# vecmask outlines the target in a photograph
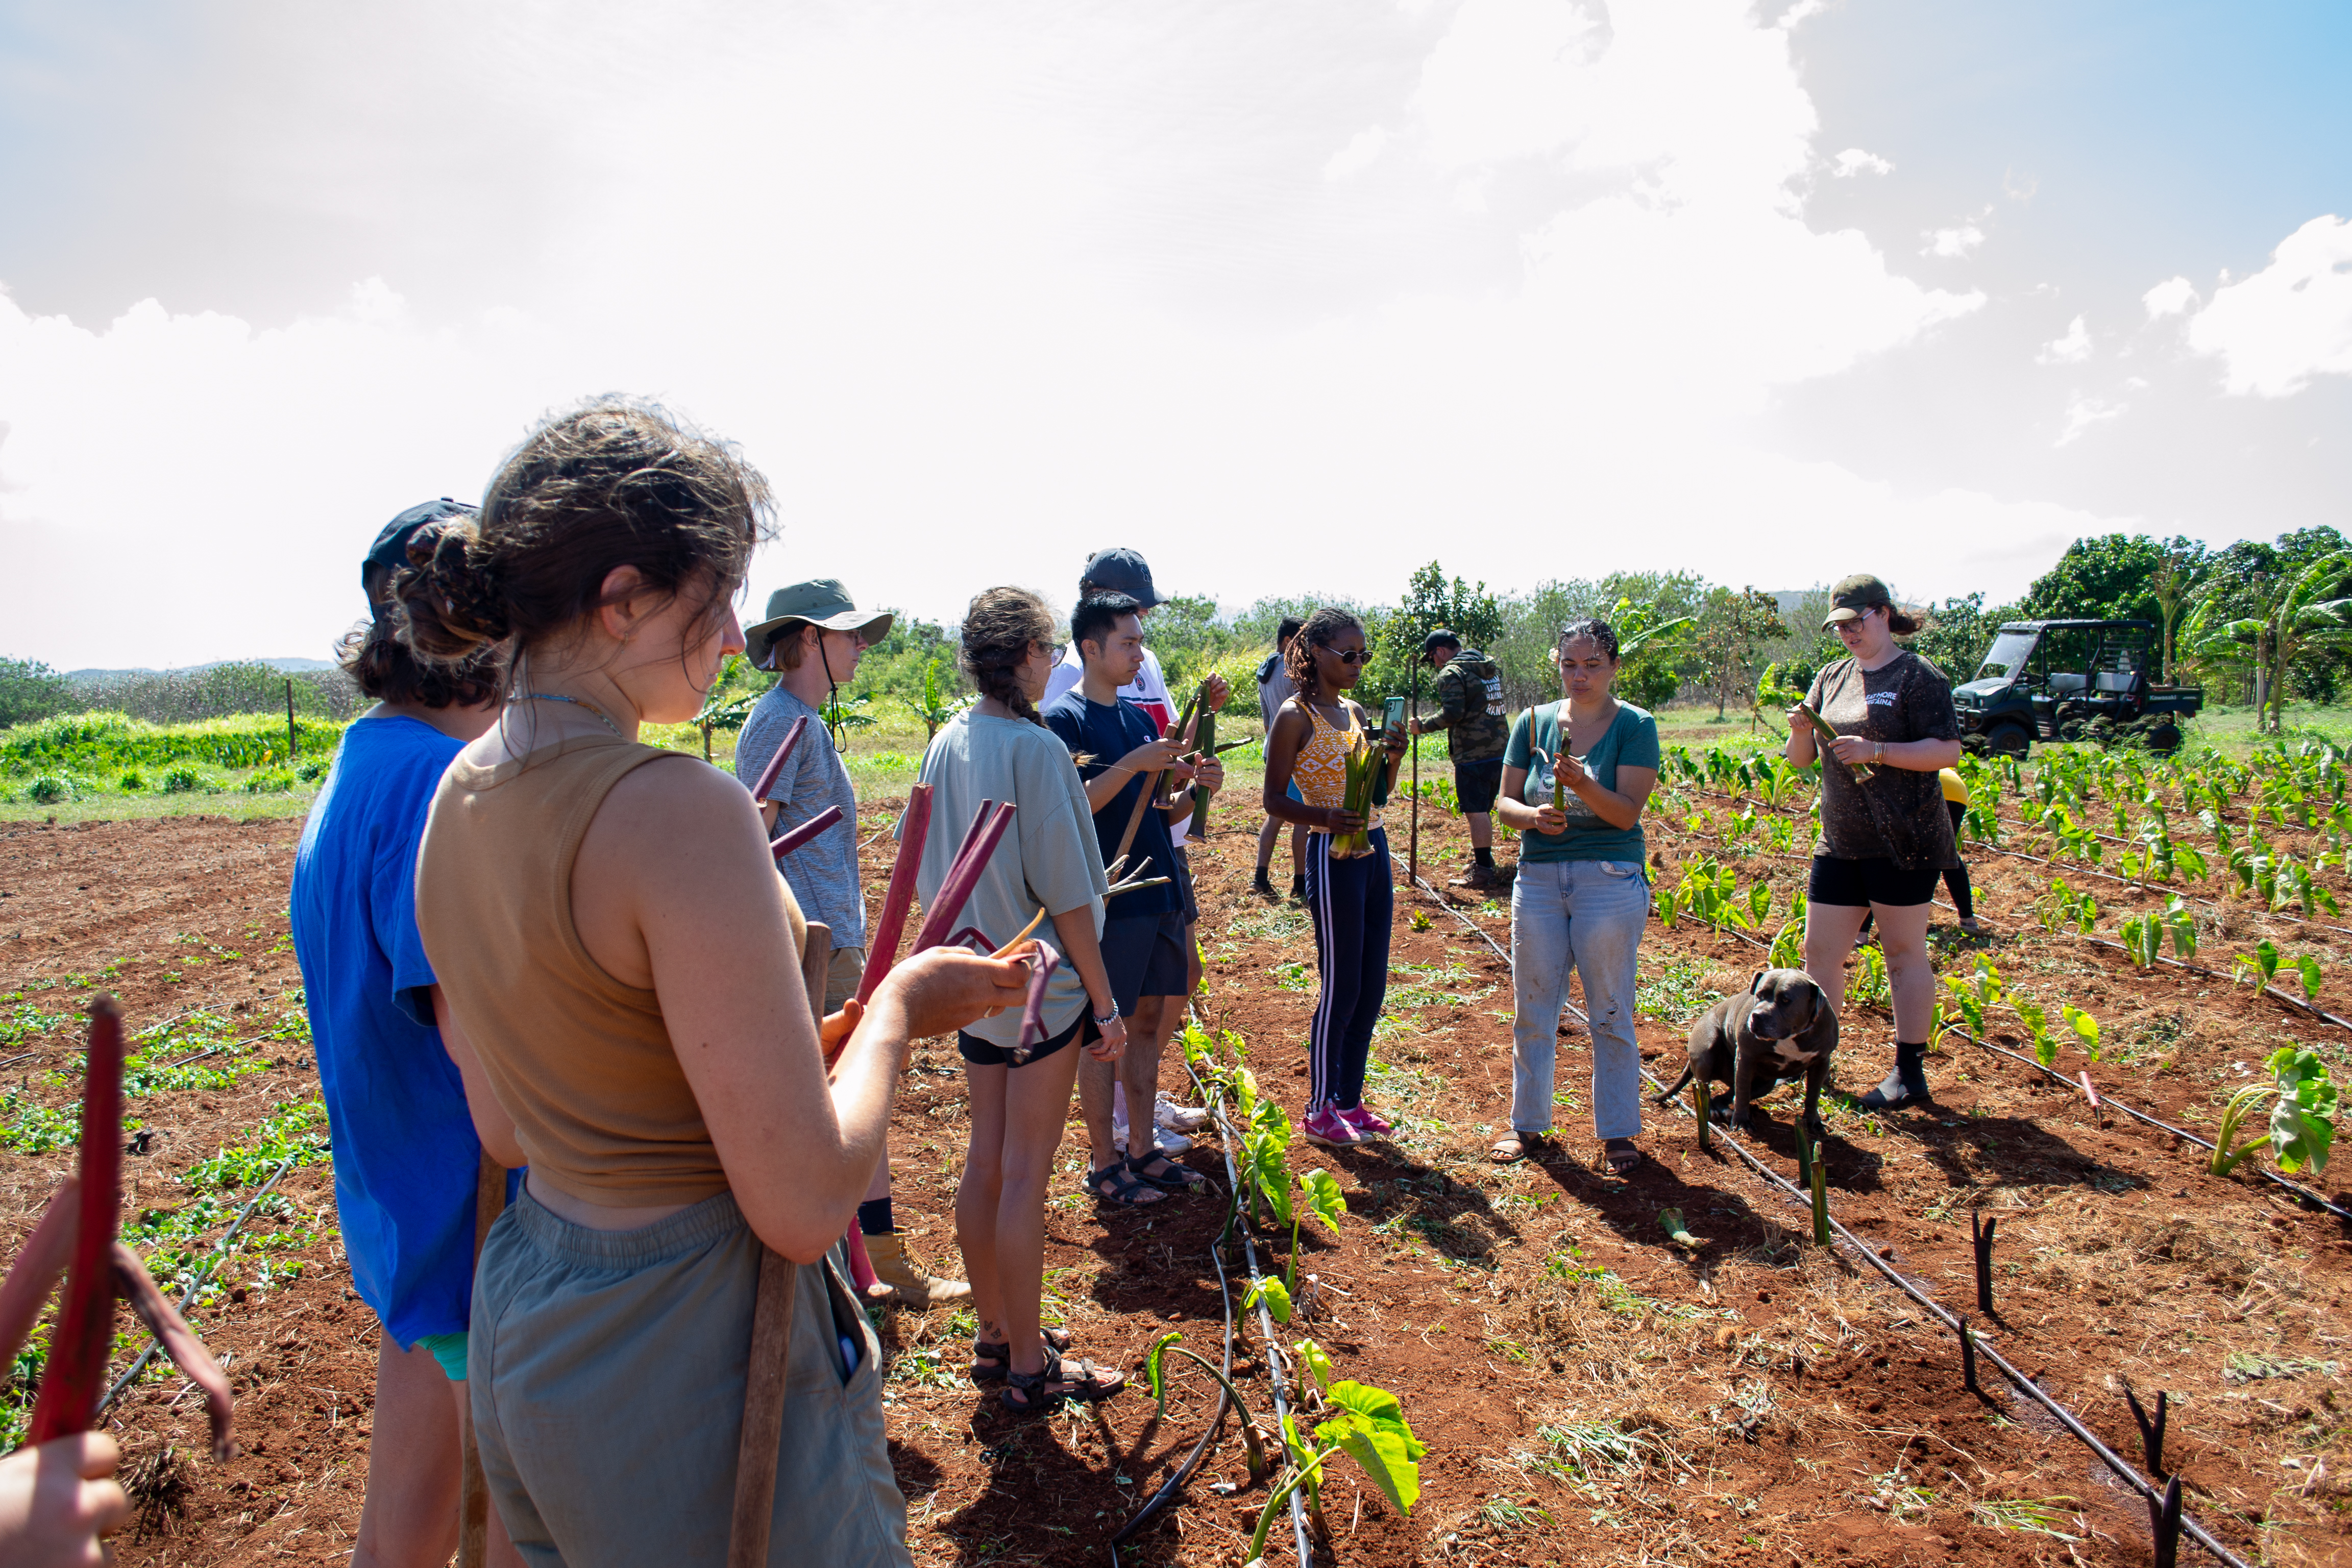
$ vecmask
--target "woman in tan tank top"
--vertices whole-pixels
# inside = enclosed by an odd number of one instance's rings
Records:
[[[731,604],[769,510],[765,482],[730,449],[644,405],[604,402],[549,422],[523,444],[492,482],[473,528],[447,533],[400,582],[409,644],[426,657],[458,658],[493,642],[512,649],[505,716],[444,774],[418,858],[418,923],[448,1002],[476,1051],[486,1093],[469,1097],[488,1148],[516,1151],[530,1165],[524,1194],[489,1232],[477,1276],[469,1347],[474,1418],[493,1501],[526,1559],[569,1563],[719,1563],[726,1550],[761,1245],[802,1264],[773,1514],[772,1561],[906,1563],[904,1511],[883,1442],[877,1349],[862,1312],[825,1256],[846,1227],[882,1154],[896,1080],[912,1038],[945,1033],[1022,999],[1026,970],[944,950],[900,964],[864,1009],[827,1020],[826,1038],[847,1038],[829,1076],[800,973],[805,925],[772,865],[756,808],[741,784],[695,758],[637,743],[640,724],[688,720],[742,637]]]

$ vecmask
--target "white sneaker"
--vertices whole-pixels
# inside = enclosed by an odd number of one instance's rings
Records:
[[[1194,1146],[1194,1141],[1180,1133],[1160,1130],[1157,1131],[1156,1145],[1161,1152],[1173,1156],[1187,1152]],[[1129,1148],[1127,1129],[1122,1125],[1115,1126],[1115,1144],[1123,1153]]]
[[[1190,1132],[1204,1125],[1209,1117],[1206,1110],[1176,1103],[1165,1090],[1160,1090],[1156,1100],[1155,1121],[1158,1128],[1181,1132]]]

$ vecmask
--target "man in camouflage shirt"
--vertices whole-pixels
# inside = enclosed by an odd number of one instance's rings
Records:
[[[1459,807],[1468,820],[1475,861],[1467,874],[1452,879],[1451,885],[1486,891],[1501,886],[1493,859],[1492,808],[1499,792],[1509,727],[1497,665],[1481,650],[1465,648],[1456,634],[1441,628],[1429,634],[1423,644],[1422,661],[1439,671],[1436,686],[1441,712],[1414,721],[1414,733],[1447,731]]]

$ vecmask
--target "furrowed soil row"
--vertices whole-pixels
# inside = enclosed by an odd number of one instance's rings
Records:
[[[2042,1408],[2003,1384],[1989,1406],[1969,1394],[1950,1347],[1917,1345],[1927,1310],[1801,1239],[1781,1195],[1757,1206],[1672,1117],[1646,1131],[1647,1164],[1622,1181],[1592,1168],[1583,1037],[1563,1035],[1555,1155],[1496,1168],[1484,1148],[1508,1121],[1511,980],[1492,950],[1418,900],[1402,896],[1370,1098],[1400,1125],[1392,1146],[1293,1153],[1338,1175],[1350,1207],[1339,1237],[1301,1237],[1307,1314],[1285,1338],[1315,1337],[1347,1375],[1394,1391],[1431,1450],[1409,1519],[1343,1472],[1325,1490],[1341,1563],[2147,1563],[2147,1510]],[[2157,1160],[2138,1132],[2098,1123],[2080,1095],[1979,1052],[1931,1058],[1938,1113],[1885,1123],[1825,1104],[1833,1202],[1857,1240],[1937,1292],[1969,1295],[1975,1258],[1962,1218],[1971,1206],[2002,1217],[1998,1286],[2011,1361],[2095,1432],[2130,1432],[2120,1382],[2175,1395],[2168,1465],[2187,1476],[2189,1512],[2234,1552],[2269,1563],[2327,1563],[2347,1551],[2342,1229],[2249,1186]],[[335,1247],[325,1163],[291,1169],[276,1193],[327,1216],[300,1249],[301,1276],[196,1303],[196,1327],[228,1361],[252,1454],[206,1464],[176,1379],[142,1378],[112,1412],[131,1467],[156,1473],[127,1562],[200,1564],[347,1557],[363,1487],[375,1331]],[[1103,1563],[1110,1539],[1185,1462],[1216,1410],[1213,1379],[1177,1377],[1163,1421],[1142,1392],[1041,1421],[1013,1418],[965,1379],[971,1322],[960,1314],[887,1314],[887,1426],[920,1563]],[[294,826],[181,821],[26,831],[0,842],[13,897],[0,904],[0,982],[51,1015],[68,1006],[27,984],[109,967],[131,1024],[293,990],[291,957],[242,933],[261,914],[280,932]],[[1078,1194],[1085,1156],[1074,1117],[1048,1209],[1047,1307],[1086,1353],[1129,1366],[1167,1329],[1216,1361],[1232,1297],[1207,1252],[1224,1215],[1222,1195],[1138,1212],[1102,1210]],[[2243,989],[2073,969],[2035,924],[2001,936],[2001,968],[2016,987],[2086,986],[2106,1032],[2098,1073],[2187,1129],[2271,1042],[2337,1035],[2305,1016],[2249,1014]],[[1314,984],[1313,938],[1301,910],[1248,895],[1255,813],[1227,807],[1217,837],[1194,850],[1209,973],[1202,1016],[1243,1036],[1259,1080],[1297,1114]],[[967,1130],[960,1063],[945,1040],[922,1042],[901,1093],[893,1141],[899,1221],[926,1261],[953,1269],[952,1198]],[[316,1089],[305,1057],[215,1089],[162,1089],[133,1109],[156,1133],[131,1205],[189,1206],[194,1164]],[[1234,1563],[1262,1505],[1229,1419],[1175,1496],[1118,1550],[1128,1563]],[[1639,1038],[1647,1062],[1679,1064],[1687,1018],[1751,973],[1761,954],[1685,921],[1645,936]],[[0,1153],[11,1242],[67,1156]],[[1239,1324],[1232,1375],[1265,1420],[1268,1329]],[[1460,820],[1424,805],[1422,858],[1433,883],[1467,853]],[[1876,1079],[1887,1032],[1866,1009],[1850,1014],[1843,1077]],[[2025,909],[2040,893],[2022,867],[1979,863],[1987,909]],[[1780,1100],[1748,1142],[1759,1160],[1794,1162]],[[1660,1207],[1680,1207],[1701,1245],[1686,1256],[1658,1227]],[[1507,942],[1506,909],[1466,905],[1463,919]],[[33,1071],[20,1092],[53,1107],[73,1094]],[[861,841],[887,826],[895,802],[861,812]],[[1185,1161],[1223,1180],[1215,1137]],[[887,837],[866,849],[871,886],[887,876]],[[1684,842],[1654,816],[1654,845],[1675,859]],[[27,1039],[61,1063],[68,1037]],[[1261,1235],[1270,1269],[1289,1242]]]

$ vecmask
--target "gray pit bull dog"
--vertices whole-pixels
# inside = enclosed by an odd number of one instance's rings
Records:
[[[1769,968],[1758,972],[1746,992],[1716,1003],[1695,1021],[1689,1037],[1687,1064],[1681,1079],[1655,1100],[1664,1106],[1696,1077],[1710,1084],[1722,1083],[1731,1088],[1730,1122],[1744,1129],[1750,1123],[1749,1105],[1781,1083],[1803,1076],[1807,1085],[1803,1112],[1806,1126],[1817,1141],[1823,1131],[1817,1103],[1838,1039],[1838,1020],[1821,988],[1801,969]],[[1722,1100],[1713,1099],[1717,1115],[1721,1115]]]

